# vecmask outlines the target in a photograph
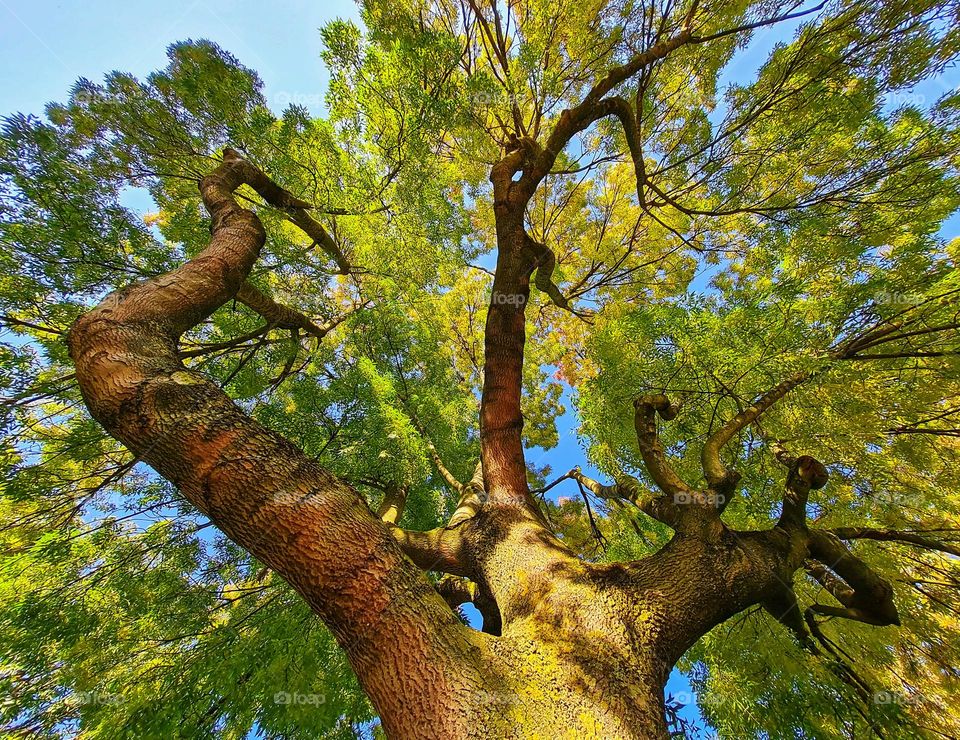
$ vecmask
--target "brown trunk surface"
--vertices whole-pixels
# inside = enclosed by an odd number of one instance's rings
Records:
[[[670,470],[655,438],[654,407],[663,415],[674,413],[663,399],[637,401],[638,439],[655,480],[684,494],[685,506],[666,495],[644,504],[632,490],[622,495],[677,530],[673,540],[659,553],[638,562],[597,565],[577,559],[550,531],[528,489],[522,443],[521,398],[525,309],[531,275],[541,257],[532,258],[523,226],[524,198],[512,199],[511,170],[493,172],[500,251],[486,331],[486,362],[481,415],[482,468],[463,489],[462,505],[448,526],[427,534],[396,529],[405,493],[394,490],[381,518],[372,513],[361,496],[282,438],[251,419],[205,377],[184,367],[178,356],[178,337],[237,294],[266,239],[258,217],[236,204],[231,192],[246,182],[271,204],[302,214],[302,204],[228,149],[223,164],[201,182],[201,193],[213,219],[212,242],[199,256],[173,272],[115,293],[75,323],[68,339],[81,390],[92,415],[115,437],[172,483],[228,536],[286,579],[333,631],[392,738],[666,738],[663,687],[673,665],[700,636],[736,612],[789,591],[792,574],[808,555],[809,536],[801,514],[809,484],[799,467],[793,479],[794,510],[779,527],[763,532],[735,533],[724,526],[707,496],[686,488]],[[465,627],[423,573],[423,569],[468,575],[483,597],[491,635]],[[883,586],[852,556],[840,561],[838,572],[863,593],[880,594]],[[822,536],[814,541],[822,552],[836,552],[840,543]],[[250,302],[275,312],[280,309],[268,299],[253,296]],[[851,598],[851,607],[864,611],[864,602]]]

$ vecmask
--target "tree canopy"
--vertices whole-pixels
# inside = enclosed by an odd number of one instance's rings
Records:
[[[207,247],[212,229],[197,186],[231,149],[297,199],[277,205],[243,184],[235,197],[263,222],[267,244],[237,297],[182,336],[183,364],[212,378],[243,410],[362,493],[373,512],[413,533],[441,528],[459,509],[478,474],[485,321],[491,301],[527,300],[492,287],[497,256],[496,166],[516,155],[529,164],[506,175],[529,199],[523,220],[537,260],[526,311],[521,403],[524,448],[552,450],[571,419],[588,465],[526,463],[527,481],[545,519],[566,545],[589,563],[632,562],[666,545],[671,527],[649,513],[652,490],[710,484],[730,528],[759,531],[789,517],[790,462],[806,455],[824,465],[830,481],[809,491],[808,518],[892,585],[898,625],[876,620],[835,573],[809,560],[793,583],[802,624],[755,606],[707,633],[680,661],[699,695],[703,719],[722,737],[960,737],[960,599],[960,318],[959,240],[942,226],[960,207],[960,91],[920,103],[904,94],[952,66],[960,49],[960,6],[956,2],[828,0],[819,4],[645,2],[367,0],[361,24],[335,20],[321,30],[331,81],[323,119],[294,104],[278,114],[267,107],[258,74],[209,41],[182,41],[169,47],[169,64],[142,80],[118,71],[99,81],[81,80],[41,117],[11,113],[0,131],[0,383],[4,397],[0,529],[0,680],[5,730],[29,735],[352,738],[369,731],[376,718],[335,638],[287,582],[212,526],[208,518],[97,424],[82,402],[65,339],[73,322],[110,292],[171,270]],[[753,77],[729,80],[729,67],[756,34],[772,28],[784,34]],[[657,434],[644,449],[637,413],[646,403]]]

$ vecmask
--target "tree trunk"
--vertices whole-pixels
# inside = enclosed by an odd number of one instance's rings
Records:
[[[661,552],[635,563],[589,564],[575,557],[539,521],[514,509],[487,505],[475,519],[466,535],[472,559],[477,563],[479,576],[498,604],[503,624],[501,636],[484,642],[484,662],[501,685],[491,694],[481,694],[479,704],[492,703],[485,713],[497,737],[666,737],[663,688],[674,664],[699,637],[735,613],[768,597],[798,564],[797,556],[783,556],[783,533],[740,533],[721,528],[712,539],[678,534]]]
[[[270,203],[290,210],[305,206],[228,149],[221,166],[201,182],[201,193],[213,219],[212,242],[200,255],[177,270],[113,294],[74,324],[68,340],[81,391],[93,416],[115,437],[172,483],[224,533],[287,580],[331,629],[377,710],[388,735],[396,738],[527,737],[666,738],[663,687],[673,665],[700,636],[733,614],[782,592],[807,554],[806,525],[794,520],[766,532],[732,533],[700,493],[681,506],[667,496],[647,510],[673,526],[677,533],[662,551],[637,563],[591,564],[578,559],[551,533],[527,487],[520,404],[525,304],[537,258],[531,259],[523,226],[524,201],[510,202],[510,172],[494,174],[500,255],[486,332],[486,366],[481,415],[482,467],[466,490],[474,500],[445,527],[430,533],[403,532],[394,526],[399,510],[379,519],[358,493],[280,437],[249,418],[209,380],[183,366],[178,356],[178,337],[238,293],[266,238],[258,217],[238,205],[231,194],[242,182],[251,185]],[[478,632],[462,624],[421,570],[434,570],[469,576],[483,594],[498,636]],[[657,465],[651,402],[637,402],[641,446]],[[864,575],[861,561],[840,558],[841,575],[877,594],[882,586]],[[843,548],[838,542],[821,538],[821,550]]]

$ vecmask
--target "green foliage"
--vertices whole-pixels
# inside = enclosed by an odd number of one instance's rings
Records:
[[[143,80],[115,72],[99,83],[82,80],[42,120],[13,113],[0,130],[0,382],[4,397],[0,516],[0,681],[2,722],[42,737],[73,731],[91,737],[355,737],[374,715],[331,636],[284,583],[227,540],[88,418],[62,338],[76,316],[113,289],[166,270],[202,249],[210,233],[196,186],[229,144],[314,208],[314,213],[356,269],[348,276],[278,212],[256,205],[269,239],[251,280],[261,291],[319,321],[350,315],[320,342],[268,326],[248,308],[230,303],[184,337],[185,363],[214,377],[245,410],[352,484],[376,507],[390,484],[409,489],[402,526],[425,530],[444,522],[457,502],[434,465],[429,445],[458,480],[469,480],[477,461],[484,322],[495,236],[488,171],[517,125],[542,140],[563,109],[579,102],[595,80],[653,42],[652,17],[675,28],[689,8],[612,1],[514,3],[505,59],[498,59],[458,2],[364,2],[363,29],[337,20],[322,30],[331,82],[326,120],[293,105],[277,116],[266,107],[257,75],[208,41],[171,45],[168,66]],[[601,120],[568,148],[529,206],[528,231],[557,254],[556,283],[590,318],[583,322],[534,289],[528,316],[523,406],[527,447],[556,447],[566,391],[572,389],[583,449],[602,475],[645,477],[633,431],[632,399],[643,392],[665,392],[685,403],[677,421],[660,426],[672,462],[691,484],[699,483],[699,450],[708,432],[797,369],[815,373],[723,452],[744,477],[724,519],[732,528],[766,528],[776,521],[785,479],[767,444],[777,439],[828,464],[832,482],[811,501],[817,525],[956,531],[960,526],[956,421],[960,346],[956,331],[922,334],[873,350],[900,356],[841,363],[831,353],[866,328],[905,315],[921,329],[956,323],[958,244],[945,241],[940,225],[960,207],[957,172],[959,94],[951,92],[929,106],[890,106],[890,98],[941,72],[958,53],[957,5],[916,0],[879,4],[841,0],[804,19],[793,39],[782,38],[752,79],[723,80],[751,36],[747,32],[681,48],[619,90],[638,105],[648,187],[642,203],[620,126]],[[751,611],[714,630],[685,657],[707,721],[725,737],[866,737],[871,723],[901,737],[939,722],[957,733],[957,559],[899,544],[856,544],[856,553],[895,582],[901,629],[830,623],[824,627],[878,690],[903,699],[864,708],[825,663],[804,654],[772,618]],[[565,541],[588,558],[636,560],[667,542],[669,529],[625,507],[590,501],[606,550],[598,548],[584,503],[565,494],[546,505]],[[779,3],[711,3],[696,15],[701,37],[776,15]],[[803,604],[826,597],[798,576]],[[540,485],[551,471],[530,466],[530,479]]]

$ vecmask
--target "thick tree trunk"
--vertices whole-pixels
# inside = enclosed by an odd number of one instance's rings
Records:
[[[488,506],[477,516],[466,539],[482,579],[497,601],[503,622],[502,635],[484,645],[485,663],[502,676],[503,687],[490,698],[496,737],[666,738],[663,688],[672,666],[698,638],[733,614],[770,596],[798,565],[801,551],[784,557],[784,533],[738,533],[722,528],[711,538],[677,535],[659,554],[635,563],[595,565],[574,557],[539,521],[512,508]]]
[[[783,592],[808,552],[805,525],[798,516],[767,532],[732,533],[699,493],[681,507],[665,496],[644,510],[672,525],[678,533],[660,553],[635,563],[595,565],[576,558],[549,530],[526,485],[520,404],[525,304],[536,259],[526,247],[522,204],[509,202],[510,172],[495,181],[500,253],[486,335],[486,369],[481,417],[483,465],[463,491],[465,503],[447,526],[426,534],[396,529],[403,496],[393,495],[381,521],[358,494],[280,437],[249,418],[209,380],[183,366],[178,356],[178,337],[237,293],[265,240],[259,218],[236,204],[231,191],[245,182],[271,203],[290,210],[304,206],[228,149],[222,166],[201,182],[201,193],[214,221],[212,243],[199,256],[173,272],[113,294],[76,322],[68,338],[80,388],[91,413],[108,431],[175,485],[225,533],[287,580],[331,629],[380,715],[388,736],[400,738],[665,738],[663,687],[672,666],[701,635],[738,611]],[[498,636],[477,632],[463,625],[420,569],[466,575],[475,582]],[[638,400],[638,439],[653,467],[669,468],[657,449],[653,409],[668,410],[664,403]],[[840,574],[867,596],[883,590],[855,557],[839,558]],[[801,512],[810,483],[801,476],[794,481]],[[820,550],[842,553],[840,541],[820,538]],[[866,611],[865,601],[851,595],[847,610]]]

